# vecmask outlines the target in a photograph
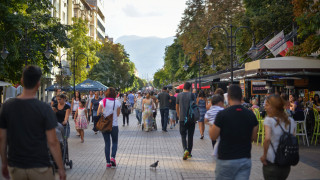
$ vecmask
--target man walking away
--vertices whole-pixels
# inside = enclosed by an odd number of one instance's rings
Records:
[[[171,91],[170,94],[170,102],[169,113],[170,125],[171,123],[170,129],[174,129],[172,128],[176,126],[176,119],[177,115],[176,110],[176,97],[174,95],[174,91]]]
[[[227,96],[230,107],[223,110],[218,113],[215,119],[214,125],[209,129],[209,135],[213,141],[217,139],[220,135],[220,142],[218,148],[218,158],[216,162],[216,179],[249,179],[251,168],[251,142],[256,140],[257,136],[258,123],[256,117],[253,112],[249,110],[241,105],[242,95],[241,88],[237,85],[230,85],[228,91],[228,96]]]
[[[58,167],[58,171],[61,179],[66,179],[66,176],[63,164],[60,146],[56,134],[55,128],[57,125],[57,119],[51,107],[35,98],[37,92],[40,85],[40,80],[42,73],[40,68],[36,66],[28,66],[24,69],[21,81],[24,87],[21,95],[16,98],[13,98],[4,103],[0,112],[0,152],[2,163],[2,175],[7,179],[12,178],[10,179],[54,180],[55,178],[49,160],[48,147]]]
[[[176,102],[176,108],[177,114],[179,118],[180,128],[180,132],[182,140],[182,145],[184,150],[183,159],[183,160],[187,160],[187,159],[192,157],[191,153],[192,151],[193,143],[193,139],[195,128],[195,123],[187,121],[187,123],[185,123],[185,119],[187,118],[187,113],[190,106],[190,102],[192,101],[196,102],[196,98],[194,94],[190,92],[191,87],[191,83],[187,82],[184,84],[184,88],[182,93],[179,93]],[[188,142],[186,139],[187,134],[188,136]]]
[[[167,91],[167,87],[163,87],[162,92],[158,95],[158,99],[160,103],[160,110],[161,118],[162,130],[163,132],[167,132],[167,126],[169,115],[169,105],[170,97],[168,93],[165,91]]]
[[[131,106],[131,108],[130,106],[131,110],[130,108],[131,112],[133,112],[133,108],[135,101],[135,97],[132,92],[131,90],[130,93],[128,96],[129,102]]]

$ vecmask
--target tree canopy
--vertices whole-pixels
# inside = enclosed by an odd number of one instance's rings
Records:
[[[251,30],[243,29],[237,32],[234,55],[236,54],[234,58],[237,63],[234,65],[254,60],[247,53],[252,44],[252,31],[256,39],[256,44],[261,41],[269,35],[272,36],[284,29],[286,34],[291,31],[294,23],[298,24],[298,40],[290,53],[299,56],[307,56],[314,52],[319,51],[320,41],[320,28],[319,1],[306,0],[302,1],[298,0],[222,0],[189,0],[185,3],[187,5],[177,29],[176,39],[173,44],[166,48],[164,60],[164,66],[157,71],[154,76],[154,84],[158,86],[165,85],[170,83],[197,77],[198,67],[198,59],[197,52],[201,50],[201,75],[211,74],[218,71],[228,69],[230,62],[230,42],[228,42],[225,31],[219,28],[215,29],[208,35],[208,31],[215,25],[219,25],[225,28],[230,36],[230,24],[233,25],[232,29],[234,33],[237,27],[246,26]],[[214,47],[213,55],[209,56],[205,56],[203,50],[206,44],[209,35],[211,45]],[[184,57],[187,57],[189,68],[185,73],[183,69]],[[216,68],[213,70],[210,68],[213,56]]]
[[[57,47],[68,47],[69,38],[66,33],[70,28],[69,26],[61,24],[57,18],[51,17],[50,12],[52,5],[49,0],[31,0],[29,1],[19,0],[13,1],[1,1],[0,6],[0,37],[1,51],[5,44],[9,53],[8,57],[4,60],[0,59],[0,79],[15,83],[19,83],[21,78],[22,70],[25,64],[35,64],[41,67],[45,73],[49,72],[51,63],[56,64],[55,57],[57,54]],[[47,40],[50,44],[51,50],[53,50],[53,54],[49,59],[45,58],[44,53],[46,49],[46,44]]]
[[[89,79],[97,80],[106,85],[110,87],[114,87],[121,90],[127,90],[135,88],[141,88],[144,86],[144,82],[142,80],[135,76],[135,67],[134,63],[130,61],[129,56],[124,49],[123,45],[119,44],[115,44],[109,41],[105,41],[100,51],[98,51],[97,55],[101,60],[95,65],[93,67],[89,73]]]

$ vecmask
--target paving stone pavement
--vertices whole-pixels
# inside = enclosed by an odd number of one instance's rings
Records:
[[[196,129],[193,150],[193,157],[184,162],[182,159],[183,152],[178,126],[171,130],[168,125],[168,133],[163,133],[159,127],[158,131],[147,132],[143,132],[140,126],[137,126],[137,121],[134,114],[130,114],[129,126],[122,127],[122,116],[119,117],[119,141],[116,159],[118,167],[114,169],[106,169],[106,162],[104,152],[104,142],[101,133],[95,135],[92,130],[92,124],[85,132],[85,142],[80,144],[80,138],[75,135],[74,123],[71,120],[71,135],[69,141],[69,153],[74,165],[72,170],[67,167],[67,175],[68,179],[76,180],[97,179],[116,179],[127,180],[136,179],[134,180],[147,179],[189,180],[196,179],[202,180],[209,179],[214,179],[215,175],[214,171],[216,166],[214,158],[210,155],[213,153],[211,142],[208,137],[207,126],[204,140],[200,140],[200,134],[197,126]],[[290,175],[288,179],[320,179],[320,148],[307,148],[301,147],[301,161],[297,166],[292,167]],[[262,146],[253,145],[252,154],[252,167],[250,179],[254,180],[258,180],[262,179],[262,165],[259,159],[262,153]],[[159,167],[152,170],[149,166],[159,159]],[[157,121],[158,127],[161,126],[159,114],[158,112]],[[305,153],[310,156],[304,156]],[[316,160],[311,157],[315,156]]]
[[[104,141],[101,133],[95,135],[92,130],[92,124],[85,132],[85,139],[84,143],[80,143],[80,138],[75,135],[74,123],[70,118],[71,130],[71,134],[69,140],[69,150],[70,158],[73,162],[73,168],[66,167],[67,179],[76,180],[98,180],[102,179],[129,180],[144,180],[142,179],[160,180],[164,179],[171,180],[199,180],[214,179],[215,175],[214,171],[216,166],[214,158],[211,155],[213,151],[210,139],[208,137],[207,126],[204,140],[200,140],[200,135],[198,127],[196,127],[193,150],[193,157],[184,162],[182,159],[183,152],[179,130],[179,125],[172,130],[168,128],[168,132],[164,134],[161,130],[149,132],[142,132],[141,126],[137,126],[137,121],[134,114],[130,114],[130,126],[122,127],[122,116],[119,117],[119,141],[116,159],[118,167],[114,169],[106,169],[106,162],[104,152]],[[288,180],[298,180],[302,179],[309,180],[320,179],[320,150],[319,146],[302,147],[300,152],[301,160],[298,165],[292,168]],[[253,145],[252,152],[252,166],[250,180],[257,180],[263,179],[262,174],[262,165],[259,159],[262,154],[262,146]],[[149,166],[159,159],[159,167],[152,170]],[[159,114],[158,112],[157,122],[159,128],[161,126]],[[59,179],[57,175],[55,179]]]

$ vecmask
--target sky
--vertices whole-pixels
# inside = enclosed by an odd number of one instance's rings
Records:
[[[120,37],[126,35],[135,35],[144,37],[153,36],[164,38],[176,35],[176,30],[182,16],[182,14],[186,6],[185,4],[186,0],[104,0],[106,23],[106,35],[107,35],[115,40]]]

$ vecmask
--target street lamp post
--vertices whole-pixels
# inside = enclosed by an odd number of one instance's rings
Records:
[[[210,55],[214,49],[211,45],[210,42],[210,35],[211,31],[215,29],[215,28],[219,28],[224,30],[227,37],[227,47],[230,48],[230,62],[231,80],[231,84],[233,84],[233,62],[234,50],[236,47],[236,36],[238,31],[243,28],[248,29],[248,30],[252,35],[252,47],[248,50],[252,51],[251,50],[257,51],[258,49],[256,46],[255,41],[255,37],[253,31],[247,26],[242,26],[237,28],[233,34],[233,27],[235,27],[231,24],[229,25],[230,31],[230,35],[226,28],[225,27],[218,25],[214,26],[210,29],[208,33],[207,44],[205,48],[204,49],[207,55]],[[214,60],[213,63],[212,67],[214,67]],[[230,46],[229,44],[230,41]]]
[[[77,53],[73,52],[73,56],[71,56],[71,61],[73,64],[73,75],[74,81],[73,85],[74,97],[76,96],[75,93],[75,83],[76,79],[75,75],[76,61],[77,61],[79,56],[82,55],[86,56],[87,58],[87,64],[86,69],[90,69],[88,58],[88,55],[84,54],[86,53],[81,53],[75,54]],[[60,59],[59,68],[63,69],[62,68],[61,60],[64,55],[68,55],[69,54],[64,54],[62,55],[61,55]]]
[[[25,32],[23,36],[21,32],[22,31],[14,30],[10,30],[5,33],[3,37],[7,37],[8,33],[11,32],[16,32],[22,37],[20,38],[24,40],[23,47],[24,51],[25,49],[25,65],[27,65],[28,53],[27,54],[28,48],[27,50],[28,38],[28,29],[29,28],[25,27]],[[6,59],[9,54],[9,51],[7,49],[7,44],[5,40],[4,39],[3,48],[1,51],[1,57],[4,61]],[[48,37],[47,37],[46,44],[46,50],[44,52],[45,57],[48,59],[50,58],[50,56],[53,52],[50,47],[50,43],[49,42]],[[45,35],[48,36],[48,32],[44,31],[45,30],[41,30],[35,29],[41,32],[47,34]]]

